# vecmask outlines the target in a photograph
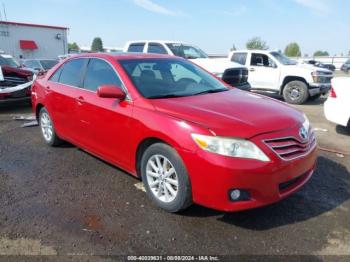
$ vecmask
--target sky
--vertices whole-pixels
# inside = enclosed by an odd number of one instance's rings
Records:
[[[0,0],[2,14],[5,5],[8,21],[34,23],[69,27],[68,42],[76,42],[81,46],[90,46],[93,38],[97,36],[102,38],[104,46],[123,47],[126,41],[131,40],[149,39],[178,40],[197,45],[210,54],[226,54],[233,44],[239,49],[244,49],[246,41],[256,36],[261,37],[271,49],[278,49],[283,50],[288,43],[296,42],[300,45],[302,53],[312,55],[315,50],[327,50],[331,55],[340,54],[347,54],[350,50],[350,0],[344,0],[32,0]]]

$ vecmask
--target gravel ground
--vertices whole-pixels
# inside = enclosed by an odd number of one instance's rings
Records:
[[[350,170],[350,156],[345,154],[350,151],[350,131],[336,126],[326,121],[323,115],[322,98],[309,104],[297,107],[308,115],[316,131],[319,144],[322,148],[342,151],[341,155],[320,150],[317,169],[309,183],[297,193],[279,203],[262,208],[236,213],[223,213],[195,205],[180,214],[169,214],[153,206],[139,185],[140,181],[122,171],[69,144],[56,148],[50,148],[44,144],[38,127],[21,128],[23,121],[14,121],[13,116],[31,113],[30,107],[16,105],[0,107],[0,255],[67,255],[79,260],[85,257],[76,255],[95,255],[91,261],[110,261],[105,255],[150,254],[195,255],[236,255],[240,254],[263,255],[350,255]]]

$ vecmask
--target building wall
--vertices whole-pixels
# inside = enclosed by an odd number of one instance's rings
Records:
[[[11,55],[20,60],[21,55],[23,59],[28,58],[47,58],[56,59],[58,55],[64,54],[68,52],[67,41],[67,29],[49,28],[30,26],[17,25],[13,25],[3,24],[0,21],[0,50],[2,50],[6,53]],[[35,41],[38,48],[33,50],[24,50],[20,48],[20,40],[30,40]],[[57,34],[61,34],[61,39],[56,38]]]

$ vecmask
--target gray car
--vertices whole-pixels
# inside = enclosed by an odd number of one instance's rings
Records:
[[[27,59],[22,61],[22,66],[28,69],[30,69],[36,73],[49,70],[50,69],[56,65],[59,61],[54,59]]]

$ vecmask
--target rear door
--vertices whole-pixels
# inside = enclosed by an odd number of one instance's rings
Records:
[[[127,153],[129,147],[130,133],[130,117],[132,113],[132,102],[128,98],[121,102],[117,99],[113,98],[102,98],[97,96],[97,90],[100,85],[114,85],[126,90],[119,76],[113,66],[106,60],[98,58],[91,58],[88,63],[83,83],[84,88],[81,97],[82,101],[78,109],[78,114],[80,118],[79,125],[80,134],[83,147],[97,155],[101,156],[105,159],[122,166],[131,161]]]
[[[88,59],[82,58],[79,58],[70,60],[65,63],[51,76],[45,89],[46,96],[48,99],[48,110],[52,117],[56,129],[59,135],[75,143],[80,143],[79,126],[79,118],[77,110],[81,93],[82,78]]]

